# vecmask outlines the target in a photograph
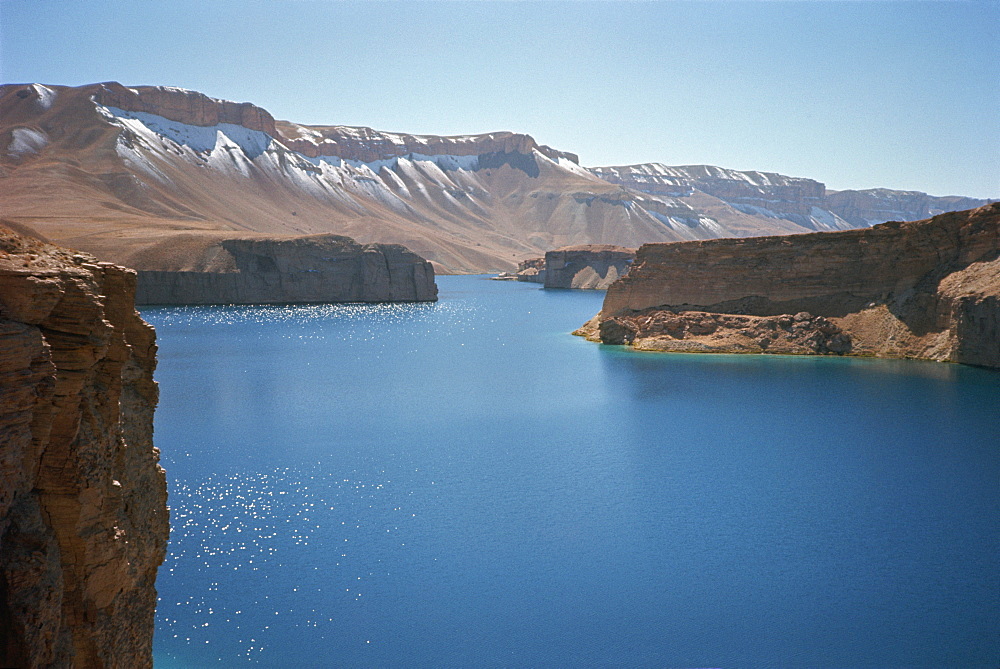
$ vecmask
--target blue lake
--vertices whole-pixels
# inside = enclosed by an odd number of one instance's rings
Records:
[[[170,483],[172,538],[160,575],[155,657],[157,667],[224,667],[248,664],[276,667],[587,667],[992,667],[1000,666],[1000,373],[949,364],[828,358],[643,354],[597,345],[567,334],[599,310],[603,294],[465,277],[438,277],[439,304],[152,308],[142,312],[158,331],[160,400],[155,436]]]

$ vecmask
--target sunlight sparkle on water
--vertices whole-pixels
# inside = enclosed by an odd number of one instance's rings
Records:
[[[159,632],[193,645],[226,639],[236,640],[243,647],[241,655],[249,660],[264,656],[276,637],[309,627],[322,639],[324,634],[336,632],[335,615],[344,615],[344,606],[359,602],[369,587],[376,585],[408,538],[408,525],[418,520],[405,502],[414,492],[400,489],[390,480],[350,478],[318,463],[311,469],[277,468],[268,472],[241,474],[215,474],[196,482],[173,481],[170,493],[172,532],[167,560],[160,572],[160,593],[175,592],[171,579],[183,579],[185,596],[175,598],[161,597],[158,608]],[[270,580],[282,580],[289,569],[297,572],[294,587],[275,590]]]

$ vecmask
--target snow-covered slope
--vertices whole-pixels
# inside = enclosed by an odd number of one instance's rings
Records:
[[[772,221],[791,225],[786,232],[830,231],[870,226],[890,220],[911,221],[923,219],[943,212],[974,208],[986,204],[986,200],[958,197],[934,197],[921,192],[878,189],[863,191],[828,191],[823,183],[810,179],[756,171],[741,171],[706,165],[668,166],[657,163],[589,168],[592,173],[607,181],[650,194],[672,196],[697,208],[701,202],[703,212],[707,197],[718,201],[712,212],[720,228],[731,232],[754,221],[765,227]]]
[[[774,173],[735,170],[705,165],[681,166],[667,166],[657,163],[638,165],[591,168],[591,172],[605,180],[648,193],[672,195],[685,201],[697,192],[716,198],[738,212],[758,220],[765,227],[768,219],[780,219],[799,227],[801,232],[846,229],[855,227],[824,207],[825,185],[812,179],[789,177]],[[719,225],[725,229],[726,223],[724,216]]]
[[[165,87],[130,87],[106,83],[77,87],[30,85],[0,85],[0,175],[4,191],[2,216],[8,224],[119,263],[147,269],[172,270],[214,267],[217,241],[238,231],[243,236],[341,234],[362,242],[400,243],[435,263],[439,271],[468,272],[515,269],[517,261],[572,244],[609,244],[633,248],[645,243],[837,229],[858,224],[828,207],[824,185],[812,180],[702,166],[666,167],[660,164],[584,169],[575,155],[538,144],[530,135],[511,132],[453,136],[417,135],[346,126],[310,126],[277,120],[256,105],[214,99],[197,92]],[[864,217],[863,195],[850,200]]]
[[[9,194],[5,215],[39,233],[117,261],[153,269],[179,269],[211,263],[200,240],[229,231],[277,235],[338,233],[361,241],[400,243],[435,262],[440,270],[461,272],[513,269],[517,261],[569,243],[607,243],[633,247],[645,242],[706,238],[718,235],[685,205],[642,195],[600,180],[578,165],[576,156],[537,144],[529,135],[507,132],[451,137],[412,135],[341,126],[312,127],[275,120],[265,111],[248,104],[214,100],[195,92],[159,87],[128,88],[112,83],[75,88],[49,87],[56,101],[44,109],[39,86],[0,87],[0,106],[9,140],[0,139]],[[41,187],[54,195],[46,202],[32,196]]]

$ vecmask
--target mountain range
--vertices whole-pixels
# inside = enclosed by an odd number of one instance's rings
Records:
[[[160,86],[128,87],[112,82],[73,87],[37,84],[0,85],[0,220],[12,229],[145,271],[212,271],[224,240],[282,238],[335,233],[365,243],[399,243],[432,262],[439,274],[513,270],[519,261],[567,245],[603,243],[636,248],[643,243],[786,234],[865,227],[888,220],[915,221],[943,212],[977,207],[989,201],[963,197],[934,197],[921,192],[888,190],[834,191],[811,179],[709,166],[638,165],[584,168],[576,155],[541,145],[528,135],[511,132],[458,136],[414,135],[347,126],[313,126],[278,120],[257,105],[219,100],[194,91]]]

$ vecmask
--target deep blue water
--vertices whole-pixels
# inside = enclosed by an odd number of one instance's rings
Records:
[[[1000,372],[934,363],[823,358],[641,354],[590,343],[566,334],[599,310],[603,294],[465,277],[439,277],[442,301],[433,305],[158,308],[142,312],[159,332],[161,403],[156,415],[156,440],[168,473],[173,534],[159,583],[156,667],[272,666],[583,667],[998,667],[1000,657]]]

